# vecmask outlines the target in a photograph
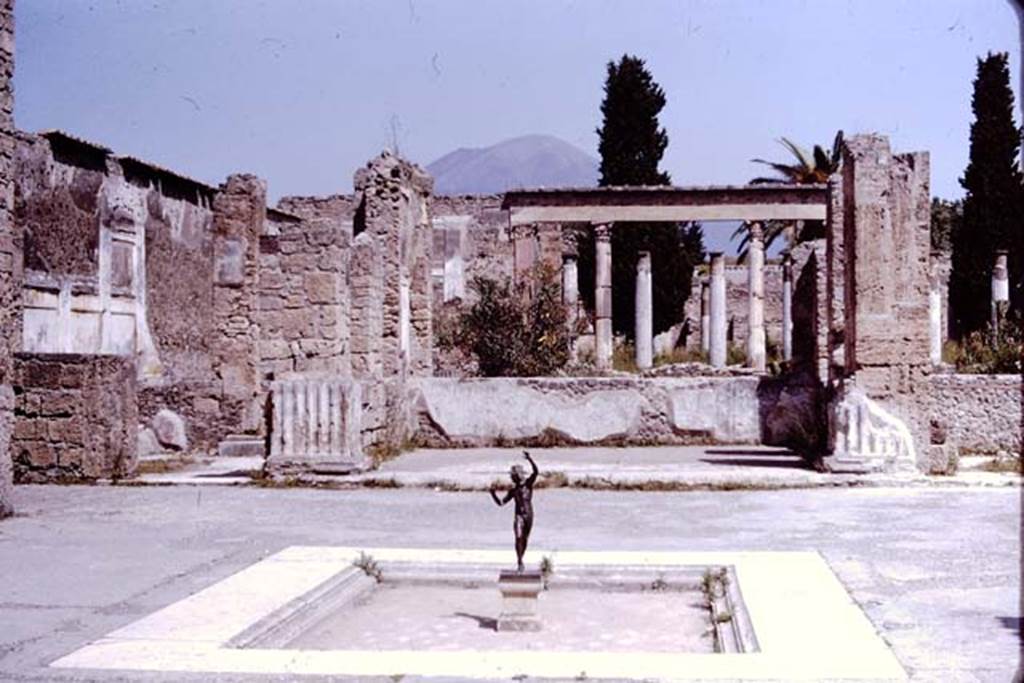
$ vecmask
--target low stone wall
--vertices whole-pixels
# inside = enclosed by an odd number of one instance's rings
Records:
[[[1007,452],[1019,456],[1021,448],[1022,396],[1021,377],[1016,375],[935,374],[931,378],[930,409],[931,419],[946,429],[948,440],[960,448],[962,454]]]
[[[818,433],[817,396],[813,384],[785,384],[774,379],[748,377],[650,378],[485,378],[477,379],[421,378],[413,383],[413,408],[418,425],[415,441],[428,446],[477,446],[509,444],[601,444],[605,445],[770,443],[805,448],[809,436]]]
[[[133,357],[71,354],[36,354],[22,353],[15,356],[15,420],[12,450],[15,480],[22,483],[95,479],[106,477],[121,477],[133,474],[136,464],[137,415],[135,366]]]

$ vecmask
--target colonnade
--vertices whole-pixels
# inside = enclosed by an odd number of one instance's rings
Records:
[[[707,353],[712,367],[725,367],[727,358],[727,332],[725,259],[721,252],[710,253],[709,278],[701,283],[701,349]],[[613,344],[612,315],[612,257],[610,224],[595,224],[595,351],[597,368],[611,369]],[[758,371],[766,370],[766,339],[764,315],[764,273],[765,255],[762,223],[751,222],[748,252],[748,336],[746,342],[748,366]],[[641,371],[653,365],[653,307],[651,257],[649,252],[640,252],[637,264],[635,310],[636,365]],[[783,353],[786,360],[792,359],[792,258],[787,254],[783,263]],[[571,292],[572,304],[576,303],[575,259],[566,258],[563,263],[563,291]],[[573,284],[565,284],[565,278],[571,277]],[[570,303],[568,294],[565,303]]]

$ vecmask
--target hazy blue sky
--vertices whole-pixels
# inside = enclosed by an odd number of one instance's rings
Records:
[[[971,89],[977,55],[1009,50],[1015,88],[1020,61],[1016,16],[1005,0],[847,0],[786,0],[727,2],[475,1],[95,0],[21,0],[17,1],[16,123],[26,131],[58,127],[216,185],[232,171],[255,172],[269,180],[271,196],[349,191],[354,170],[395,138],[402,154],[423,165],[456,148],[482,146],[525,133],[556,134],[596,156],[596,134],[606,61],[627,52],[644,58],[669,99],[661,119],[671,139],[663,164],[677,184],[739,183],[761,172],[750,157],[786,158],[774,139],[784,134],[804,143],[830,143],[835,130],[888,133],[898,150],[930,149],[934,195],[960,197],[958,179],[966,163]]]

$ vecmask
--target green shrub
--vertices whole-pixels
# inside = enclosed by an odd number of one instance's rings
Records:
[[[653,363],[655,367],[663,365],[694,362],[699,363],[710,363],[707,352],[696,349],[688,349],[684,347],[677,347],[666,353],[659,354],[654,358]]]
[[[954,365],[958,372],[980,374],[1013,374],[1020,373],[1022,368],[1021,359],[1024,348],[1024,322],[1019,315],[1011,315],[1004,320],[997,334],[990,325],[984,330],[973,332],[958,342],[948,342],[943,349],[943,359]]]
[[[447,335],[446,342],[470,352],[476,357],[480,374],[487,376],[547,376],[562,368],[570,358],[569,344],[568,313],[561,300],[561,287],[554,269],[540,265],[532,274],[533,292],[529,291],[525,284],[515,287],[508,282],[477,276],[469,283],[476,295],[475,302],[459,316],[458,330]]]

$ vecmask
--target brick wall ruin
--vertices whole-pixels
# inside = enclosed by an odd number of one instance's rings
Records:
[[[0,0],[0,519],[13,512],[13,477],[10,445],[14,422],[14,397],[11,384],[13,367],[12,356],[20,341],[21,293],[21,252],[20,237],[13,220],[14,186],[12,170],[15,144],[13,115],[14,25],[13,0]]]
[[[252,175],[231,175],[220,189],[213,202],[214,270],[213,304],[214,332],[211,348],[216,376],[220,383],[221,397],[220,421],[227,434],[260,436],[264,422],[259,377],[260,356],[259,297],[259,259],[260,239],[263,233],[266,208],[266,182]]]
[[[326,372],[343,375],[350,375],[348,270],[351,245],[351,222],[340,226],[327,221],[308,221],[279,212],[270,212],[260,244],[259,265],[259,305],[257,320],[260,332],[260,357],[261,377],[265,383],[287,372]]]
[[[16,423],[12,445],[15,479],[23,483],[120,477],[132,473],[135,467],[138,418],[136,395],[136,370],[134,360],[129,356],[18,353],[15,358],[15,401]]]

